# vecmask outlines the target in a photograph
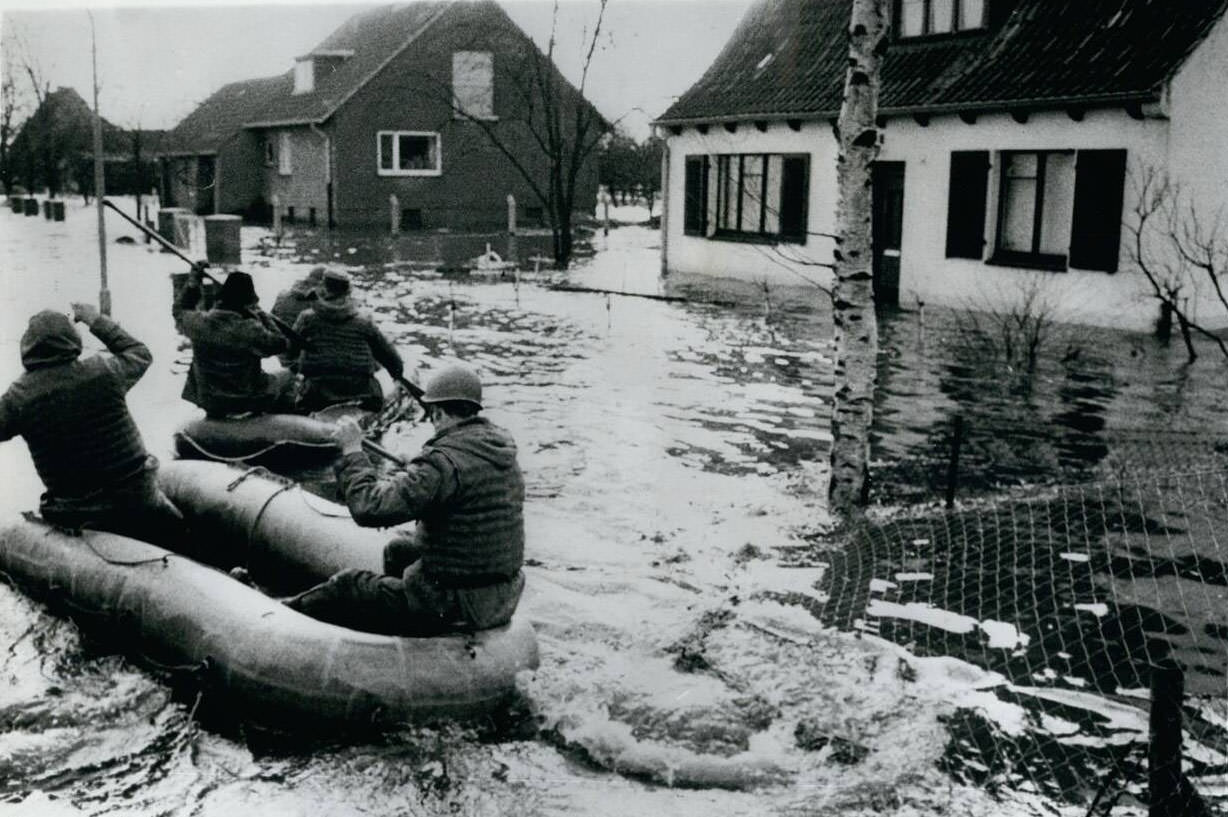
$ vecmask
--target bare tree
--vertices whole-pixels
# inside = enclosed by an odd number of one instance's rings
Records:
[[[1197,358],[1194,336],[1201,336],[1213,342],[1228,360],[1228,343],[1196,320],[1191,301],[1197,304],[1202,294],[1209,291],[1215,304],[1222,308],[1221,317],[1228,313],[1228,296],[1224,290],[1228,267],[1228,240],[1220,214],[1209,222],[1189,200],[1183,199],[1180,188],[1163,173],[1150,166],[1130,174],[1134,191],[1134,206],[1124,224],[1127,236],[1127,255],[1148,282],[1152,296],[1161,304],[1157,333],[1166,339],[1171,330],[1172,320],[1176,320],[1190,363]]]
[[[476,125],[489,143],[510,162],[540,203],[552,232],[552,247],[557,270],[569,268],[574,246],[573,218],[582,177],[596,162],[596,153],[612,126],[583,98],[600,36],[608,0],[599,0],[598,14],[591,33],[583,36],[584,54],[579,85],[573,90],[556,65],[559,1],[554,1],[551,33],[544,52],[529,40],[507,72],[511,80],[512,104],[504,107],[508,115],[497,119],[469,107],[452,91],[451,82],[436,78],[434,86],[444,92],[453,115]],[[518,147],[520,142],[508,124],[519,124],[545,165],[544,175]]]
[[[16,175],[11,148],[23,110],[22,99],[16,83],[16,73],[17,65],[14,56],[14,39],[10,36],[0,49],[3,53],[3,63],[0,67],[0,182],[7,196],[12,194],[13,181]]]
[[[839,193],[837,215],[833,309],[836,349],[829,504],[833,511],[846,516],[867,501],[869,448],[876,374],[878,338],[873,291],[872,252],[872,165],[879,152],[880,133],[876,123],[880,75],[880,62],[887,45],[886,0],[853,0],[849,31],[849,55],[842,106],[836,129],[840,147],[837,168]]]

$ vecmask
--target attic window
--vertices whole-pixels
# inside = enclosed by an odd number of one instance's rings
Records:
[[[314,61],[309,57],[298,60],[295,65],[294,78],[294,94],[308,93],[314,90]]]
[[[772,62],[775,53],[769,53],[761,59],[756,65],[755,70],[759,71],[763,69]]]
[[[493,90],[493,53],[485,51],[458,51],[453,53],[452,74],[454,112],[458,118],[494,119]]]
[[[897,36],[903,38],[942,35],[985,28],[985,8],[987,0],[896,0],[894,19]]]

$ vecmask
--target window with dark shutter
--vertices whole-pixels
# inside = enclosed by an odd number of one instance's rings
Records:
[[[946,257],[981,259],[983,254],[989,162],[988,151],[954,151],[951,156],[946,247]]]
[[[808,171],[808,156],[801,155],[783,157],[779,232],[782,237],[804,242],[807,231]]]
[[[686,156],[685,163],[684,213],[684,233],[691,235],[705,235],[707,231],[707,200],[708,156]]]
[[[1126,150],[1079,150],[1077,157],[1069,261],[1070,267],[1116,273],[1118,266],[1126,160]]]

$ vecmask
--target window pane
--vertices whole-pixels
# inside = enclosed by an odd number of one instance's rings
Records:
[[[1074,195],[1074,155],[1070,153],[1051,153],[1046,155],[1045,179],[1041,229],[1040,252],[1052,254],[1066,255],[1069,249]]]
[[[393,136],[390,134],[380,134],[379,139],[379,165],[380,169],[387,170],[393,169]]]
[[[952,30],[954,19],[954,0],[931,0],[930,33],[946,33]]]
[[[1037,153],[1016,153],[1006,156],[1006,172],[1009,178],[1018,178],[1035,179],[1037,175],[1038,161]]]
[[[756,233],[760,232],[760,221],[762,210],[763,157],[758,155],[747,155],[743,157],[741,214],[740,229],[744,232]]]
[[[766,209],[764,220],[764,232],[771,234],[776,234],[780,232],[781,183],[782,177],[783,156],[778,155],[772,155],[767,158],[767,191],[764,201]]]
[[[689,234],[704,234],[706,225],[705,220],[706,197],[705,190],[707,156],[687,156],[685,160],[684,215],[684,231]]]
[[[1036,177],[1038,158],[1036,154],[1009,154],[1004,157],[1005,165],[1004,189],[1002,193],[1002,232],[997,243],[1002,249],[1021,252],[1032,252],[1032,242],[1034,231],[1035,199],[1037,182]]]
[[[925,0],[901,0],[900,11],[901,18],[900,25],[900,34],[905,37],[918,36],[924,33]]]
[[[434,153],[435,140],[432,136],[416,135],[399,135],[399,170],[432,170],[436,168]]]
[[[722,156],[722,193],[720,217],[720,226],[725,229],[737,230],[737,208],[739,157],[735,155]]]
[[[783,159],[781,191],[780,234],[804,240],[808,229],[808,188],[809,168],[807,156],[788,156]]]
[[[961,0],[960,7],[959,29],[963,30],[980,28],[984,26],[984,0]]]

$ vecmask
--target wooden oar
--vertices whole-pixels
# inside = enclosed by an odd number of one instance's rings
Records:
[[[406,467],[408,464],[407,460],[393,453],[371,440],[367,439],[362,439],[362,448],[385,459],[400,467]]]
[[[207,262],[192,260],[158,233],[130,216],[109,200],[103,200],[103,205],[109,207],[122,217],[159,243],[164,249],[176,255],[215,284],[221,286],[222,282],[206,270]],[[303,338],[295,332],[291,326],[271,313],[262,313],[267,315],[284,335],[292,342],[299,346],[303,346]],[[255,310],[248,309],[248,314],[256,315]]]

